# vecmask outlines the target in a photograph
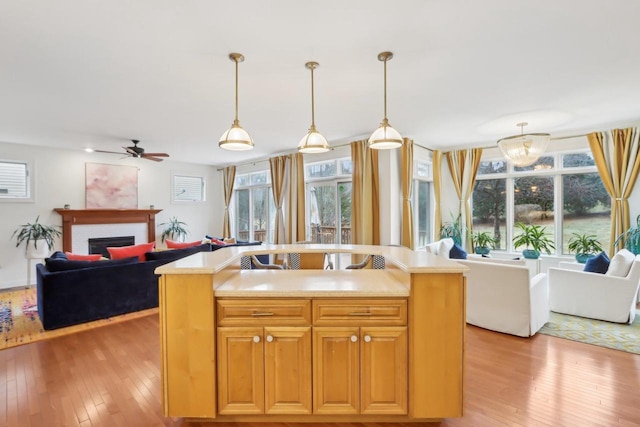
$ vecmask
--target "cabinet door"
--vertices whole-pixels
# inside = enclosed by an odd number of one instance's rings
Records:
[[[315,414],[358,414],[360,410],[359,369],[359,327],[313,327],[313,409]]]
[[[311,327],[265,327],[265,413],[270,414],[310,414],[312,409],[311,396]]]
[[[407,327],[362,327],[360,340],[361,368],[361,414],[407,414],[407,383],[408,367],[407,350]]]
[[[263,327],[219,327],[218,332],[218,414],[264,414],[264,349],[262,339]]]

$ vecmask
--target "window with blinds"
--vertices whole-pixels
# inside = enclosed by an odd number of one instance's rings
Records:
[[[28,162],[0,160],[0,200],[31,200],[31,192],[30,170]]]
[[[205,202],[205,182],[204,177],[179,174],[173,174],[173,186],[172,202]]]

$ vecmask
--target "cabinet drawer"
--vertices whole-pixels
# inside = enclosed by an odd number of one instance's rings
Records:
[[[355,299],[349,300],[342,299],[338,300],[329,299],[325,300],[320,299],[313,301],[313,324],[320,326],[374,325],[388,325],[393,326],[397,325],[402,326],[407,324],[407,303],[406,299],[393,299],[375,300],[367,299],[359,300]]]
[[[271,325],[299,326],[311,324],[311,300],[259,299],[261,300],[237,299],[217,299],[217,326]]]

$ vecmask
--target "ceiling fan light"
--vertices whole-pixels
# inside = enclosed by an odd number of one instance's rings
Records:
[[[373,132],[368,141],[369,147],[372,149],[393,149],[402,146],[403,140],[399,132],[389,125],[387,119],[384,119],[380,125],[380,127]]]
[[[219,141],[219,147],[231,151],[244,151],[252,149],[254,147],[254,143],[251,137],[246,130],[244,130],[236,120],[234,122],[231,128],[224,132]]]
[[[521,126],[521,134],[507,137],[498,140],[498,146],[507,160],[518,167],[525,167],[534,164],[547,149],[550,139],[550,134],[546,133],[536,133],[524,134],[522,130],[528,123],[520,123],[516,126]]]
[[[302,153],[308,153],[312,154],[319,153],[323,153],[329,151],[331,149],[329,144],[325,137],[315,129],[315,126],[309,129],[307,134],[303,137],[298,145],[298,151]]]

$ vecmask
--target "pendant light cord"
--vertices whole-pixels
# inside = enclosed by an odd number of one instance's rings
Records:
[[[315,129],[315,118],[314,120],[315,113],[315,109],[314,104],[315,106],[314,93],[314,70],[315,66],[311,66],[313,67],[310,67],[311,71],[311,98],[312,104],[311,108],[312,116],[312,120],[311,127]]]
[[[384,61],[384,119],[387,120],[387,58],[385,58]]]
[[[235,65],[235,118],[234,123],[238,123],[238,59],[236,59],[238,58],[234,59]]]

